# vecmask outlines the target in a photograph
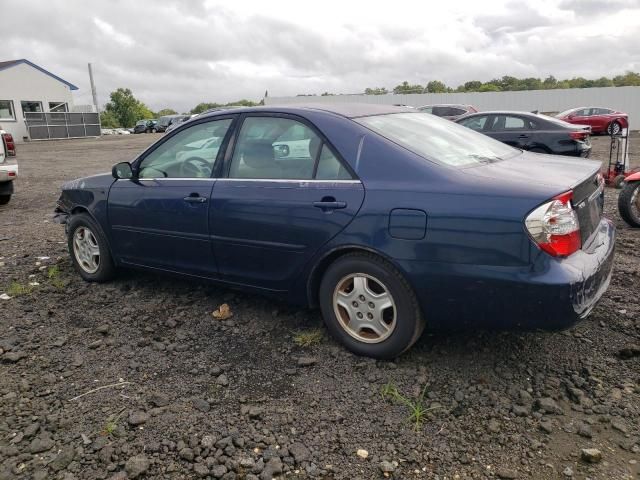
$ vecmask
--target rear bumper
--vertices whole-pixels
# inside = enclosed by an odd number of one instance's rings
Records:
[[[524,267],[504,267],[407,262],[400,265],[405,270],[413,285],[424,313],[428,328],[434,330],[447,330],[463,328],[514,329],[533,330],[537,329],[556,330],[569,327],[589,314],[608,287],[612,272],[615,244],[615,228],[609,220],[603,219],[587,245],[566,259],[556,259],[540,251],[532,265]]]

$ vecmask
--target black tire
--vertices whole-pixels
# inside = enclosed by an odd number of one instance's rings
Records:
[[[155,133],[158,131],[154,128],[152,128],[151,131],[151,133]]]
[[[530,149],[529,152],[546,154],[549,153],[547,150],[541,147],[534,147]]]
[[[389,262],[373,254],[363,252],[346,254],[332,263],[325,272],[319,288],[319,303],[325,323],[330,333],[348,349],[356,354],[381,359],[393,359],[407,350],[417,341],[424,329],[425,323],[415,293],[401,273]],[[395,325],[388,337],[376,343],[367,343],[356,338],[349,333],[338,318],[334,306],[334,294],[343,280],[351,274],[363,274],[375,282],[380,281],[388,291],[394,303]]]
[[[0,205],[4,205],[8,204],[11,198],[11,195],[0,195]]]
[[[620,214],[624,221],[632,227],[636,228],[640,228],[640,181],[634,181],[626,184],[620,193],[618,199],[618,206]],[[636,204],[634,208],[633,202]]]
[[[67,240],[70,256],[75,269],[85,281],[99,283],[109,281],[115,276],[116,270],[106,238],[100,226],[87,213],[82,213],[71,216],[68,222],[68,236]],[[89,230],[93,235],[99,249],[99,258],[97,270],[93,272],[87,271],[80,263],[74,250],[74,237],[77,231],[82,228]]]
[[[615,135],[619,134],[622,130],[622,128],[621,124],[617,121],[613,121],[607,126],[606,133],[609,135]]]

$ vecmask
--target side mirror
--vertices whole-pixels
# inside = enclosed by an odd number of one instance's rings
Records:
[[[131,179],[134,177],[132,168],[130,162],[120,162],[112,167],[112,176],[116,179]]]

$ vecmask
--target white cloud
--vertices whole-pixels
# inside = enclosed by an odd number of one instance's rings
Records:
[[[129,47],[133,46],[135,42],[130,36],[123,33],[119,32],[110,24],[98,18],[93,17],[93,21],[96,26],[104,34],[106,42],[112,40],[124,46]]]
[[[289,0],[270,2],[251,0],[231,2],[219,0],[158,2],[148,0],[87,2],[83,0],[50,0],[46,4],[33,0],[2,0],[4,14],[13,20],[4,25],[2,59],[27,58],[80,87],[76,103],[90,103],[86,63],[93,63],[100,102],[108,101],[108,93],[119,87],[128,87],[154,110],[168,106],[184,112],[202,101],[229,101],[241,98],[260,99],[266,89],[272,97],[302,93],[356,93],[374,85],[391,88],[404,80],[423,84],[436,78],[454,87],[467,80],[487,80],[504,75],[544,77],[551,74],[558,78],[614,76],[628,70],[640,71],[640,50],[636,47],[640,32],[640,5],[637,0],[542,0],[532,3],[525,0],[433,2],[415,0],[398,5],[387,2],[354,2],[330,0],[314,4]]]

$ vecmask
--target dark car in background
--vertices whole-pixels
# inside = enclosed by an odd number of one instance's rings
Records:
[[[450,120],[455,120],[460,117],[469,113],[474,113],[478,111],[476,108],[470,105],[456,104],[440,104],[436,105],[427,105],[416,108],[420,111],[438,116]]]
[[[190,116],[184,115],[175,114],[173,115],[169,115],[161,116],[158,120],[157,124],[155,125],[156,131],[161,133],[166,131],[171,125],[175,123],[179,123]]]
[[[617,135],[629,126],[628,119],[628,114],[607,108],[593,107],[580,107],[564,111],[556,115],[556,118],[572,124],[586,125],[590,126],[593,134],[602,134]]]
[[[112,172],[65,183],[56,207],[56,221],[66,224],[68,247],[74,268],[87,281],[109,281],[120,267],[146,268],[156,272],[178,273],[280,297],[304,306],[319,306],[328,330],[353,353],[387,359],[403,353],[418,339],[424,329],[484,328],[565,328],[589,314],[610,283],[616,229],[602,214],[604,196],[600,162],[527,153],[432,115],[401,107],[360,104],[338,104],[317,106],[259,107],[220,111],[196,117],[163,137],[133,159],[113,166]]]
[[[583,157],[588,157],[591,151],[591,144],[589,127],[573,125],[558,119],[539,114],[524,112],[493,111],[470,114],[456,120],[457,123],[507,144],[530,152]]]
[[[137,134],[142,133],[156,133],[157,129],[156,124],[157,126],[158,121],[154,119],[149,119],[147,120],[141,120],[137,121],[133,129],[133,133]]]

